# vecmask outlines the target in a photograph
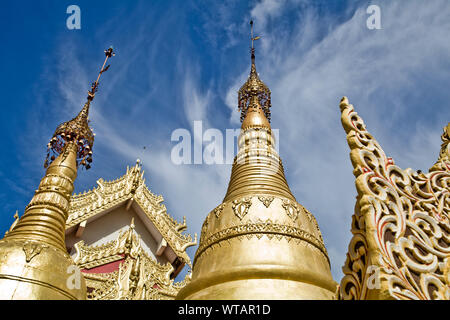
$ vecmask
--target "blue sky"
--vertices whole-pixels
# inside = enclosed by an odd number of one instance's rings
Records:
[[[112,44],[117,52],[103,78],[91,110],[92,126],[96,135],[92,170],[79,172],[76,184],[76,192],[92,188],[99,177],[109,180],[117,178],[138,158],[142,159],[148,186],[153,192],[164,196],[169,213],[179,220],[186,215],[189,233],[198,233],[207,214],[223,200],[231,171],[230,165],[173,165],[169,154],[175,143],[169,139],[176,128],[192,130],[193,120],[202,120],[204,129],[216,128],[222,131],[238,127],[237,92],[249,73],[249,19],[255,20],[255,32],[263,38],[256,43],[257,70],[272,92],[272,127],[280,130],[280,151],[289,185],[297,199],[317,217],[331,259],[333,276],[338,282],[351,234],[350,227],[356,193],[345,133],[340,123],[339,100],[344,94],[353,103],[370,131],[400,167],[426,170],[437,160],[442,129],[449,121],[450,31],[450,4],[447,0],[331,1],[282,0],[238,1],[16,1],[2,2],[0,12],[0,57],[2,109],[1,128],[3,149],[0,170],[0,233],[10,228],[15,210],[22,214],[44,172],[43,164],[47,143],[59,123],[71,119],[82,107],[90,84],[95,78],[104,57],[103,50]],[[381,7],[381,30],[368,30],[366,9],[371,3]],[[66,8],[74,3],[81,8],[81,30],[68,30]],[[193,258],[196,246],[187,250]]]

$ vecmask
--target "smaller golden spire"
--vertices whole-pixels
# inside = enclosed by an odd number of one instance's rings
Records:
[[[270,113],[271,101],[269,88],[260,80],[256,70],[254,41],[260,39],[260,36],[253,37],[253,21],[250,21],[251,29],[251,67],[250,74],[247,81],[244,84],[238,91],[238,99],[239,109],[241,112],[241,122],[243,122],[250,108],[254,108],[258,105],[265,117],[266,121],[270,123]]]
[[[58,156],[52,155],[50,165],[47,157],[45,165],[46,172],[25,211],[22,217],[16,221],[4,238],[0,240],[0,299],[45,299],[49,300],[60,299],[86,299],[86,285],[82,276],[79,285],[69,284],[71,277],[70,268],[75,264],[65,248],[65,227],[72,194],[79,164],[84,165],[87,169],[92,155],[93,135],[88,123],[89,102],[93,100],[98,86],[99,76],[110,67],[105,67],[106,60],[113,55],[112,48],[105,50],[106,58],[97,80],[93,84],[89,93],[88,100],[79,114],[73,119],[58,126],[48,146],[48,153],[52,152]]]
[[[72,142],[76,143],[78,145],[77,156],[77,166],[80,164],[89,170],[92,159],[92,149],[94,141],[94,134],[89,126],[89,121],[88,119],[90,103],[94,98],[95,94],[98,90],[99,81],[101,74],[109,69],[110,65],[105,66],[108,59],[115,55],[111,46],[110,48],[104,51],[106,58],[95,82],[91,84],[91,88],[88,92],[87,101],[77,116],[71,120],[63,123],[58,126],[53,136],[47,145],[47,156],[43,166],[47,168],[50,163],[55,160],[58,155],[62,153],[67,143]]]

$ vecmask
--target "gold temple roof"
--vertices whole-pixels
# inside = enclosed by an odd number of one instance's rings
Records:
[[[196,233],[193,240],[191,235],[182,233],[186,228],[185,216],[182,223],[177,221],[167,213],[166,207],[162,203],[164,200],[162,196],[153,194],[145,184],[144,173],[138,160],[135,166],[131,168],[127,167],[127,171],[125,175],[113,181],[104,181],[102,178],[97,181],[98,186],[89,191],[73,195],[70,200],[69,215],[66,224],[66,230],[75,226],[84,221],[101,213],[108,212],[112,209],[123,204],[128,201],[134,201],[142,210],[148,218],[158,230],[178,257],[182,258],[188,265],[191,265],[190,259],[185,250],[190,246],[197,244],[197,235]]]
[[[89,246],[80,241],[75,244],[76,253],[74,262],[83,272],[87,287],[89,288],[87,298],[95,300],[107,300],[116,299],[137,300],[174,299],[178,292],[189,280],[189,274],[183,281],[176,282],[170,277],[175,268],[169,263],[161,264],[149,256],[142,247],[140,237],[134,229],[134,219],[128,229],[122,230],[116,239],[97,246]],[[115,262],[120,263],[118,268],[111,272],[99,272],[93,269]]]

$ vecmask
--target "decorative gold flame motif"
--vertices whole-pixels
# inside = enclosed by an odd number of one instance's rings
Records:
[[[342,124],[347,134],[347,140],[351,150],[350,156],[354,169],[358,194],[355,213],[352,219],[352,229],[353,237],[349,245],[346,262],[343,268],[344,275],[340,285],[340,299],[397,299],[401,300],[418,299],[422,300],[435,299],[450,299],[449,267],[450,259],[450,226],[449,222],[450,206],[450,167],[448,141],[449,126],[445,129],[442,137],[443,143],[438,162],[426,174],[408,169],[404,170],[395,165],[392,158],[387,157],[379,144],[366,129],[363,121],[345,97],[340,102]]]

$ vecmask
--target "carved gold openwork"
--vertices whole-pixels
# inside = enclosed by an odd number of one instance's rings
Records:
[[[450,299],[448,268],[450,257],[450,227],[449,223],[450,201],[450,170],[448,140],[449,142],[449,125],[442,136],[443,144],[438,161],[427,174],[409,169],[404,170],[396,166],[393,159],[386,156],[382,148],[367,130],[363,121],[348,102],[347,98],[343,98],[340,105],[343,126],[347,134],[347,140],[351,150],[350,155],[356,179],[356,186],[358,194],[355,213],[352,218],[352,229],[353,237],[349,245],[346,262],[343,268],[344,275],[340,285],[340,299]]]

